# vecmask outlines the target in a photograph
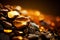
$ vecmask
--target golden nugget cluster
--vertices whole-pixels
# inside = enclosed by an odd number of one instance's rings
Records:
[[[24,8],[22,8],[21,6],[11,6],[11,5],[4,5],[4,7],[2,5],[0,5],[0,25],[1,25],[1,27],[0,30],[2,30],[2,33],[7,34],[11,40],[44,40],[45,37],[45,40],[49,39],[48,40],[59,40],[58,36],[60,36],[60,17],[59,16],[56,16],[56,17],[51,15],[46,15],[46,14],[44,14],[41,12],[37,10],[32,10],[32,9],[24,9]],[[44,36],[42,37],[42,36]],[[5,8],[4,7],[5,7]],[[3,28],[3,29],[2,29]],[[56,38],[55,38],[56,37]]]

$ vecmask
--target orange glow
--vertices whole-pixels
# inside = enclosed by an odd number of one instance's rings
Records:
[[[23,10],[20,12],[24,15],[27,15],[28,14],[27,10]]]
[[[51,21],[49,20],[46,21],[47,24],[51,24]]]
[[[56,21],[59,22],[60,21],[60,17],[56,17]]]
[[[31,17],[29,18],[38,24],[40,20],[43,20],[48,24],[52,26],[55,26],[55,23],[53,22],[55,17],[48,15],[43,15],[40,11],[36,10],[21,10],[21,7],[20,6],[16,6],[16,10],[17,9],[22,11],[20,11],[24,17],[25,15]],[[15,15],[19,15],[17,12],[8,12],[8,17],[11,18]],[[60,17],[56,17],[56,21],[60,22],[58,21],[60,21]],[[22,22],[22,24],[21,25],[27,24],[25,23],[27,22]],[[16,25],[20,26],[20,23],[16,24]],[[42,27],[41,29],[43,29]],[[10,14],[9,15],[9,13],[10,13]],[[21,16],[22,15],[20,15],[20,16]],[[40,25],[40,24],[39,23],[39,25]]]
[[[44,29],[44,27],[39,27],[42,29]]]
[[[45,29],[42,25],[40,28],[40,31],[44,31]]]
[[[23,40],[23,37],[21,36],[17,36],[13,37],[15,39],[18,38],[16,39]]]
[[[40,12],[39,11],[35,11],[34,15],[36,16],[40,16]]]
[[[55,26],[55,25],[52,21],[51,26]]]
[[[44,18],[45,20],[44,15],[40,15],[39,18],[39,20],[44,20]]]

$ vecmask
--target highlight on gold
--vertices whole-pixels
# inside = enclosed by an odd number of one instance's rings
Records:
[[[9,29],[4,29],[4,32],[7,33],[11,33],[13,31]]]
[[[12,18],[17,15],[21,15],[16,11],[12,11],[8,12],[8,17],[11,18]]]

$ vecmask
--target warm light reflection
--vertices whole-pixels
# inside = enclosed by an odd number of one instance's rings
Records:
[[[23,21],[18,22],[17,20],[15,23],[14,21],[14,25],[18,28],[22,27],[22,26],[27,24],[27,22]]]
[[[20,34],[24,32],[21,31],[18,31]]]
[[[8,17],[11,18],[12,18],[17,15],[21,15],[16,11],[12,11],[8,12]]]
[[[44,31],[45,29],[42,25],[40,28],[40,31]]]
[[[22,25],[26,25],[28,23],[23,21],[22,22],[21,21]]]
[[[11,33],[12,31],[13,30],[5,29],[4,28],[4,32],[7,33]]]
[[[13,40],[15,39],[19,40],[23,40],[23,37],[21,36],[17,36],[13,37]]]
[[[21,36],[16,37],[20,40],[23,40],[23,37]]]

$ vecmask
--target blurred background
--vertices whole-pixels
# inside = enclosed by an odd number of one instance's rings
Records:
[[[60,6],[60,1],[56,0],[57,1],[53,0],[0,0],[0,4],[1,3],[5,5],[7,4],[12,5],[19,5],[25,9],[29,9],[38,10],[44,14],[56,16],[60,16],[60,8],[59,10]]]

